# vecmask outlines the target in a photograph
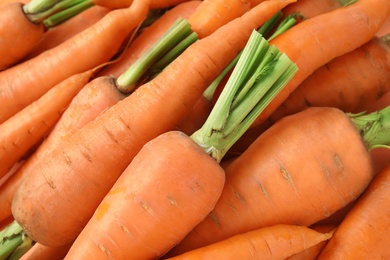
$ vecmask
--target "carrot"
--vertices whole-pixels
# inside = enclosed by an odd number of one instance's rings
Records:
[[[64,246],[58,247],[48,247],[38,243],[35,243],[21,258],[20,256],[20,260],[60,260],[64,259],[72,244],[71,243]]]
[[[93,6],[72,18],[58,25],[48,29],[42,36],[40,41],[30,53],[23,59],[24,61],[32,58],[40,54],[45,51],[54,47],[58,45],[82,31],[95,23],[108,13],[111,9],[99,6]]]
[[[128,166],[102,201],[92,217],[73,244],[66,259],[91,256],[99,258],[108,258],[125,259],[131,257],[137,259],[149,259],[161,256],[176,244],[198,223],[211,211],[218,199],[224,185],[224,172],[219,163],[233,142],[250,126],[251,122],[262,109],[256,109],[267,104],[267,98],[263,100],[261,96],[268,97],[268,94],[258,95],[256,102],[252,96],[246,98],[246,86],[250,86],[253,91],[270,87],[270,93],[283,86],[292,76],[289,70],[295,71],[296,66],[284,55],[274,48],[266,44],[266,40],[258,33],[254,32],[245,49],[239,68],[231,79],[230,84],[222,95],[203,126],[189,137],[181,132],[173,131],[166,132],[146,143]],[[251,80],[238,80],[245,77],[258,78],[259,71],[273,83],[264,82],[257,84],[252,84]],[[252,102],[258,105],[252,110]],[[215,129],[219,129],[218,133],[210,133]],[[271,66],[275,72],[269,72]],[[155,192],[150,193],[151,186]],[[264,65],[263,58],[267,60]],[[258,55],[261,51],[264,55]],[[177,158],[181,158],[178,164]]]
[[[357,2],[342,8],[338,8],[334,10],[303,21],[284,33],[273,39],[270,43],[276,45],[281,51],[285,53],[297,64],[299,71],[294,78],[272,102],[254,123],[254,127],[264,121],[286,100],[290,93],[296,89],[298,85],[316,70],[334,58],[349,52],[369,41],[375,34],[390,14],[390,2],[385,0],[374,1],[366,0],[358,0]]]
[[[141,87],[122,101],[113,106],[91,122],[75,133],[56,150],[35,167],[33,174],[27,176],[16,192],[12,207],[13,214],[21,226],[28,225],[28,230],[36,241],[46,245],[60,245],[73,240],[85,225],[102,199],[132,159],[146,142],[167,131],[173,129],[199,97],[204,89],[213,79],[214,75],[218,74],[244,46],[252,31],[291,1],[267,1],[214,33],[192,45],[160,74],[153,80]],[[57,225],[58,214],[62,215],[63,225]],[[58,201],[58,194],[65,194],[67,199]],[[34,197],[28,198],[30,189],[34,190]],[[34,212],[46,212],[38,217]],[[193,62],[191,67],[185,66],[189,61]],[[59,203],[47,203],[43,201],[56,201]],[[34,189],[35,185],[40,186],[40,190]],[[34,219],[31,224],[30,217]],[[163,103],[164,109],[160,109]]]
[[[323,248],[325,247],[329,240],[324,240],[312,246],[308,246],[307,248],[300,252],[290,256],[285,259],[286,260],[313,260],[317,259],[318,256]],[[333,234],[336,228],[336,226],[332,225],[318,225],[310,227],[310,228],[316,231],[323,233]]]
[[[37,24],[30,21],[23,11],[22,6],[23,4],[19,2],[9,2],[1,5],[0,26],[0,35],[2,35],[2,39],[0,43],[0,64],[0,71],[5,69],[12,65],[22,58],[37,44],[44,32],[44,28],[43,24]]]
[[[234,235],[262,227],[277,224],[296,224],[308,226],[313,224],[335,212],[359,196],[364,190],[374,175],[371,163],[368,147],[376,147],[371,138],[357,130],[358,124],[360,130],[359,116],[346,114],[337,108],[313,107],[293,115],[285,117],[277,122],[257,138],[248,149],[225,168],[227,178],[221,197],[212,212],[167,255],[172,256],[222,240]],[[386,121],[386,114],[390,111],[388,107],[374,124],[375,128],[381,120]],[[371,114],[366,116],[378,117]],[[362,135],[366,141],[362,142]]]
[[[130,6],[136,1],[132,0],[90,0],[93,4],[102,6],[115,9],[120,8],[125,8]],[[169,7],[177,5],[188,0],[150,0],[150,5],[149,5],[151,9],[155,9]]]
[[[318,259],[388,259],[390,255],[388,235],[390,230],[389,215],[390,217],[390,199],[389,195],[390,187],[390,165],[388,165],[373,180],[354,206],[346,216],[335,232],[334,235],[322,251]]]
[[[121,55],[119,60],[102,69],[98,74],[98,76],[105,76],[109,75],[115,77],[119,77],[123,73],[138,59],[151,47],[153,43],[157,41],[169,28],[179,17],[186,19],[192,14],[202,1],[195,1],[191,0],[177,5],[163,14],[160,18],[147,28],[141,32],[141,34],[135,38],[133,42],[124,51]]]
[[[321,14],[334,10],[341,7],[345,6],[344,1],[342,0],[317,0],[319,1],[313,0],[302,0],[290,5],[283,9],[283,15],[286,16],[296,13],[303,16],[303,19],[309,19]]]
[[[58,120],[63,112],[75,96],[90,78],[92,71],[88,71],[83,73],[77,74],[63,81],[57,85],[40,98],[0,125],[0,144],[1,148],[0,153],[0,177],[3,177],[20,158],[35,144],[39,141]],[[53,102],[54,98],[58,101]]]
[[[56,124],[48,136],[38,148],[25,162],[0,188],[0,194],[3,194],[0,198],[0,221],[11,215],[11,204],[16,190],[25,176],[29,175],[33,171],[36,164],[45,157],[56,149],[58,145],[70,135],[85,125],[114,104],[126,96],[116,90],[113,79],[109,77],[93,79],[82,88],[73,99]]]
[[[390,90],[390,46],[379,38],[375,37],[372,40],[360,47],[350,52],[336,58],[319,68],[299,85],[289,96],[269,117],[270,122],[274,122],[287,115],[295,113],[309,106],[329,106],[336,107],[346,112],[350,112],[355,113],[361,111],[366,110],[369,105],[373,103]]]
[[[30,60],[1,72],[0,77],[0,123],[5,121],[17,112],[37,99],[52,87],[71,75],[79,73],[93,68],[108,61],[115,54],[122,44],[124,40],[146,16],[148,11],[147,1],[136,1],[130,8],[114,10],[110,12],[102,19],[92,26],[56,47],[49,50]],[[28,91],[29,95],[25,95]]]
[[[304,250],[309,247],[313,246],[323,241],[327,241],[331,237],[331,233],[321,233],[304,226],[279,224],[254,230],[239,234],[219,242],[214,243],[204,247],[196,249],[168,259],[170,260],[187,259],[185,260],[196,259],[243,259],[285,259],[294,254]]]

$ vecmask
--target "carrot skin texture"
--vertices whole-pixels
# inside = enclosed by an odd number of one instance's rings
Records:
[[[388,236],[390,229],[390,198],[389,194],[390,188],[390,164],[380,172],[373,180],[354,206],[349,212],[336,230],[332,238],[325,247],[318,258],[319,260],[324,259],[388,259],[390,256],[389,241]]]
[[[63,112],[75,96],[88,81],[93,71],[87,71],[87,72],[74,75],[66,79],[58,84],[40,98],[0,125],[0,177],[4,176],[18,160],[54,126]],[[56,98],[56,102],[52,101]]]
[[[89,219],[100,202],[133,158],[145,143],[163,133],[173,129],[184,117],[206,88],[245,45],[253,30],[266,21],[279,10],[292,1],[266,1],[241,17],[232,21],[229,26],[223,27],[208,37],[194,43],[153,80],[139,88],[132,94],[109,109],[104,113],[75,133],[54,152],[37,165],[33,173],[25,178],[16,192],[12,207],[13,214],[19,223],[34,240],[45,245],[58,246],[73,241]],[[73,222],[68,225],[58,225],[59,220]],[[59,198],[60,190],[67,194],[65,199]],[[192,61],[192,66],[188,68],[188,61]],[[86,196],[80,193],[80,189],[84,190]],[[40,195],[36,192],[39,186]],[[238,30],[238,34],[231,33]],[[186,91],[182,91],[185,85]],[[160,109],[163,103],[164,109]],[[45,206],[42,202],[47,201]]]
[[[346,112],[358,113],[365,110],[384,95],[390,91],[390,46],[375,36],[369,42],[354,50],[338,57],[318,69],[300,84],[279,107],[275,112],[270,115],[269,119],[272,123],[284,116],[292,114],[302,110],[309,106],[329,106],[336,107]]]
[[[19,259],[22,260],[63,260],[70,248],[72,244],[71,243],[63,246],[57,247],[48,247],[38,243],[35,243],[32,248],[31,248]]]
[[[125,39],[147,15],[148,9],[147,5],[142,1],[136,1],[136,4],[127,9],[120,9],[111,11],[102,19],[92,26],[61,44],[41,54],[36,57],[1,72],[0,75],[0,123],[1,123],[32,102],[37,99],[55,85],[70,76],[96,67],[108,61],[116,53],[123,43]]]
[[[199,5],[202,1],[194,1],[192,0],[178,5],[169,10],[165,13],[156,21],[147,28],[142,31],[140,35],[136,37],[129,47],[124,50],[121,54],[120,59],[104,68],[98,73],[98,76],[112,76],[117,78],[123,73],[146,51],[160,38],[179,17],[186,19],[190,16]]]
[[[332,214],[359,196],[366,187],[374,175],[368,151],[360,136],[352,122],[341,110],[334,108],[317,108],[313,107],[296,114],[283,118],[258,137],[246,151],[227,166],[225,170],[227,177],[224,190],[215,208],[181,243],[171,250],[171,256],[221,240],[236,234],[262,227],[280,223],[285,224],[296,224],[308,226]],[[314,153],[313,148],[319,152]]]
[[[87,258],[92,256],[98,259],[155,259],[161,256],[176,244],[198,223],[212,210],[219,197],[224,185],[225,173],[218,163],[211,157],[196,143],[184,133],[177,131],[171,131],[163,134],[146,143],[130,164],[121,175],[110,191],[105,197],[86,226],[75,241],[65,259]]]
[[[24,163],[0,188],[0,220],[1,221],[12,214],[11,206],[14,195],[23,178],[28,175],[34,170],[34,166],[56,149],[67,137],[91,121],[104,111],[126,96],[118,91],[111,77],[100,77],[92,80],[85,85],[74,98],[48,136],[39,146],[37,149]]]
[[[31,51],[39,41],[44,33],[44,28],[43,24],[35,24],[30,21],[24,13],[22,9],[23,4],[19,2],[10,2],[1,6],[0,25],[0,35],[2,35],[0,42],[0,71],[6,69],[14,64],[21,59]]]
[[[322,233],[304,226],[287,225],[283,224],[278,224],[242,233],[213,244],[197,249],[185,253],[176,257],[168,258],[170,260],[177,260],[182,259],[191,260],[224,259],[228,260],[241,259],[285,259],[290,256],[304,250],[321,242],[326,241],[331,237],[331,233]]]
[[[298,71],[293,78],[271,102],[255,121],[252,126],[257,125],[264,121],[286,100],[290,93],[296,89],[298,85],[317,69],[334,58],[349,52],[369,41],[375,34],[390,15],[390,2],[386,0],[370,1],[372,0],[359,0],[354,4],[325,13],[303,21],[277,37],[269,43],[276,45],[280,51],[286,53],[289,58],[296,63],[298,67]]]
[[[290,5],[283,9],[283,15],[284,17],[293,13],[294,13],[298,12],[299,14],[303,15],[305,19],[311,18],[316,16],[336,9],[342,7],[342,6],[339,0],[300,0],[295,3]]]

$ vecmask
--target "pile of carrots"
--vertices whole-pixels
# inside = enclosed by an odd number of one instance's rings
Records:
[[[83,0],[0,0],[0,259],[327,259],[390,259],[390,67],[390,0],[384,0]]]

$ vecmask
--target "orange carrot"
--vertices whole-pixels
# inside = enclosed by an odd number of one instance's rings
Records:
[[[289,225],[281,224],[277,224],[272,226],[261,228],[236,235],[216,243],[184,253],[176,257],[168,258],[170,260],[177,260],[181,259],[192,260],[201,259],[205,260],[222,259],[285,259],[292,255],[297,253],[331,238],[331,233],[322,233],[304,226]]]
[[[52,48],[58,45],[96,23],[99,20],[108,13],[111,9],[103,7],[98,6],[94,6],[90,8],[70,19],[52,28],[49,28],[42,36],[40,42],[36,46],[23,60],[27,60],[32,58],[47,50]]]
[[[25,162],[0,188],[0,213],[0,221],[11,215],[11,202],[18,187],[25,176],[29,175],[33,171],[36,164],[45,157],[56,149],[58,145],[70,135],[91,121],[107,109],[126,96],[118,91],[115,86],[113,78],[107,77],[105,78],[98,78],[94,79],[88,83],[79,91],[60,118],[48,136],[38,148]]]
[[[49,50],[36,57],[18,65],[1,72],[0,75],[0,123],[2,123],[20,110],[44,94],[52,87],[71,75],[86,71],[106,62],[115,54],[122,44],[124,40],[142,21],[146,17],[148,10],[147,1],[136,1],[130,8],[114,10],[110,12],[102,19],[92,26],[56,47]]]
[[[73,98],[88,81],[92,74],[92,70],[86,72],[74,75],[58,84],[35,102],[34,102],[0,125],[0,177],[4,176],[19,159],[35,144],[45,135],[51,127],[53,127]]]
[[[359,196],[364,190],[374,175],[366,142],[362,142],[362,136],[358,130],[356,120],[336,108],[316,108],[312,107],[296,114],[281,119],[256,139],[248,149],[225,168],[227,178],[223,193],[214,209],[182,242],[172,249],[168,256],[172,256],[219,241],[240,233],[275,224],[296,224],[308,226],[313,224],[335,212]],[[390,108],[384,114],[389,112]]]
[[[276,45],[280,50],[288,55],[297,65],[299,69],[293,80],[286,86],[259,117],[254,123],[254,127],[267,119],[297,87],[297,86],[317,69],[334,58],[349,52],[369,41],[375,34],[390,15],[390,2],[386,0],[371,1],[369,0],[360,0],[353,4],[325,13],[303,21],[271,41],[270,43]]]
[[[9,2],[1,5],[0,26],[0,34],[2,38],[0,42],[0,71],[5,69],[12,65],[29,53],[40,39],[44,32],[44,27],[42,23],[36,24],[29,20],[22,9],[23,4],[19,2]]]
[[[135,1],[133,0],[90,0],[93,4],[106,7],[115,9],[120,8],[126,8],[132,5]],[[190,0],[147,0],[150,2],[149,6],[151,9],[164,8],[174,6],[181,3]]]
[[[389,220],[390,212],[390,198],[389,194],[390,188],[390,163],[375,178],[346,216],[335,232],[334,235],[322,251],[318,259],[389,259],[390,252],[388,235],[390,231],[390,224]]]
[[[298,14],[303,16],[303,19],[308,19],[316,16],[330,11],[341,7],[343,6],[343,3],[339,0],[300,0],[295,3],[290,5],[283,9],[283,16],[286,16],[294,13],[298,13]]]
[[[383,95],[390,91],[390,46],[379,38],[375,37],[372,40],[360,47],[346,54],[339,56],[318,69],[300,84],[278,108],[270,115],[269,120],[274,122],[287,115],[292,114],[304,109],[309,106],[329,106],[336,107],[346,112],[356,113],[367,109],[368,106],[376,101]]]
[[[180,132],[169,131],[146,143],[122,174],[100,204],[86,226],[74,242],[65,259],[87,258],[92,257],[99,259],[155,259],[161,256],[176,244],[197,224],[212,210],[223,188],[225,177],[225,173],[216,161],[188,136]]]
[[[166,131],[174,129],[175,125],[180,122],[204,90],[216,76],[245,45],[253,29],[258,27],[279,10],[292,1],[286,0],[265,2],[221,28],[210,36],[198,41],[187,49],[156,78],[139,88],[129,96],[106,111],[74,134],[54,151],[36,166],[33,174],[27,176],[16,192],[12,207],[13,214],[21,226],[25,227],[34,240],[45,245],[57,246],[73,240],[85,225],[100,202],[119,176],[145,143]],[[63,201],[57,194],[63,194],[67,198]],[[63,225],[58,225],[59,214]],[[188,67],[189,61],[193,65]]]
[[[60,260],[64,259],[72,244],[72,243],[59,247],[48,247],[38,243],[36,243],[19,259],[22,260]]]
[[[153,43],[157,41],[169,28],[179,17],[186,19],[192,14],[202,1],[196,1],[192,0],[177,5],[163,14],[160,18],[147,28],[142,31],[140,35],[136,37],[132,43],[126,48],[117,61],[102,69],[98,74],[98,76],[105,76],[110,75],[115,77],[119,77],[123,73],[138,59],[151,47]]]

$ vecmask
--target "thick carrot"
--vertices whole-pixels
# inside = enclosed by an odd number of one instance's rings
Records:
[[[285,259],[292,255],[297,253],[331,238],[332,234],[319,232],[304,226],[277,224],[276,225],[265,227],[239,234],[226,239],[201,248],[196,249],[168,259],[172,260],[187,259],[185,260],[208,259],[212,260],[215,259],[276,259]]]
[[[336,107],[346,112],[351,112],[355,113],[365,110],[383,95],[390,91],[390,46],[379,38],[375,37],[372,40],[360,47],[350,52],[336,58],[319,68],[299,85],[279,107],[270,115],[269,120],[275,122],[284,116],[292,114],[304,109],[309,106],[329,106]]]
[[[318,259],[389,259],[390,255],[389,241],[388,236],[390,229],[390,224],[389,220],[390,214],[390,198],[389,194],[390,188],[390,163],[375,178],[346,216],[335,232],[334,235],[322,251]]]
[[[283,9],[283,15],[285,16],[290,15],[294,13],[298,13],[298,14],[303,16],[302,19],[308,19],[335,9],[344,6],[341,0],[300,0],[295,3],[290,5]]]
[[[19,259],[22,260],[63,260],[70,248],[71,247],[72,243],[59,247],[48,247],[38,243],[36,243]]]
[[[93,80],[86,84],[77,94],[62,115],[48,136],[37,149],[24,163],[0,188],[0,213],[0,221],[11,215],[11,204],[16,190],[25,176],[29,175],[34,169],[35,165],[39,163],[43,158],[57,149],[58,145],[70,135],[94,119],[100,114],[126,96],[118,91],[115,86],[113,78],[107,77],[103,78],[101,77]]]
[[[197,224],[212,210],[223,188],[225,177],[225,173],[218,163],[190,138],[181,132],[169,131],[146,143],[120,177],[96,210],[94,215],[74,242],[65,259],[82,259],[91,257],[99,259],[155,259],[161,256],[176,244]]]
[[[52,28],[49,28],[42,36],[40,41],[35,47],[23,60],[27,60],[32,58],[40,54],[45,51],[54,47],[69,39],[95,23],[108,13],[111,9],[99,6],[93,6],[72,18]]]
[[[0,34],[2,38],[0,42],[0,71],[5,69],[12,65],[29,53],[41,38],[45,30],[43,24],[37,24],[30,21],[24,13],[22,8],[23,4],[19,2],[9,2],[1,5],[0,24]]]
[[[110,75],[115,77],[119,77],[123,73],[153,45],[162,35],[163,33],[167,31],[172,24],[180,17],[187,19],[195,10],[199,5],[202,1],[195,1],[191,0],[177,5],[163,14],[160,18],[147,28],[142,31],[140,35],[136,37],[132,43],[121,54],[120,59],[106,67],[101,70],[98,74],[98,76],[105,76]]]
[[[266,1],[241,17],[236,19],[208,37],[198,41],[185,51],[157,77],[111,108],[71,136],[58,150],[47,156],[23,182],[16,193],[12,207],[13,214],[19,223],[33,236],[34,240],[46,245],[61,245],[73,240],[84,226],[100,202],[119,176],[145,143],[166,131],[174,129],[175,125],[180,122],[205,89],[215,77],[245,45],[253,29],[258,27],[279,10],[292,1]],[[67,198],[63,201],[57,194],[63,194]],[[58,226],[59,214],[63,224]],[[34,190],[34,196],[29,190]],[[193,65],[188,67],[189,61]],[[34,187],[40,186],[39,190]]]
[[[177,255],[192,249],[198,248],[240,233],[263,227],[280,223],[289,224],[311,225],[335,212],[359,196],[364,190],[374,175],[369,153],[366,142],[362,142],[362,136],[357,129],[357,123],[352,123],[352,118],[337,108],[316,108],[312,107],[296,114],[281,119],[256,139],[248,149],[225,168],[227,177],[224,190],[214,210],[178,245],[170,251],[169,256]]]
[[[44,94],[52,87],[71,75],[86,71],[106,62],[115,54],[122,44],[124,40],[142,21],[146,17],[148,10],[147,1],[136,1],[130,8],[114,10],[110,12],[102,19],[92,26],[56,47],[49,50],[36,57],[18,65],[1,72],[0,75],[0,123],[2,123],[20,110]]]
[[[31,104],[6,121],[0,124],[0,177],[4,176],[19,159],[35,144],[53,127],[60,117],[63,112],[75,96],[89,80],[92,74],[92,70],[82,73],[73,75],[58,84],[36,101]]]
[[[290,93],[294,91],[298,85],[317,69],[334,58],[349,52],[369,41],[375,34],[390,15],[390,2],[386,0],[370,1],[372,0],[360,0],[353,4],[325,13],[303,21],[284,33],[272,40],[271,43],[277,46],[280,50],[288,55],[297,65],[299,70],[294,78],[272,102],[254,123],[254,127],[264,121],[286,100]]]

